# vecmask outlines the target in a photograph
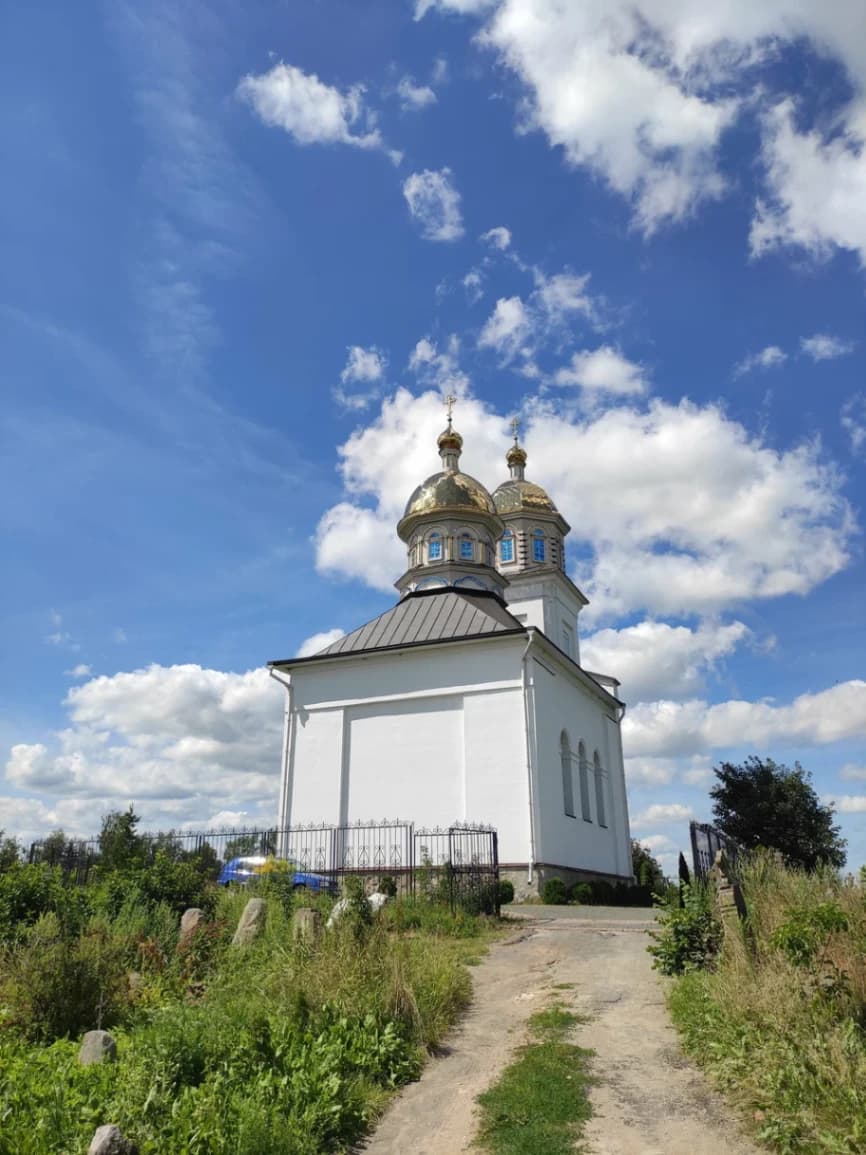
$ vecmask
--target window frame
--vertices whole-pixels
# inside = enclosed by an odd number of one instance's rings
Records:
[[[560,738],[560,752],[563,800],[563,809],[566,816],[572,818],[576,818],[574,799],[574,790],[571,749],[567,730],[562,730]]]
[[[546,562],[546,540],[543,531],[539,529],[532,530],[532,556],[534,562]]]
[[[507,530],[500,540],[500,560],[504,563],[513,563],[515,559],[515,536],[512,531]],[[506,545],[509,549],[509,557],[505,554]]]
[[[428,562],[440,561],[443,560],[443,542],[441,533],[434,531],[429,534],[427,541],[427,558]],[[433,554],[434,546],[437,552]]]

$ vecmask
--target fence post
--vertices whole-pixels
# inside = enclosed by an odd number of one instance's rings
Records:
[[[498,852],[498,831],[492,830],[492,844],[494,888],[494,907],[497,918],[501,917],[500,892],[499,880],[500,882]]]

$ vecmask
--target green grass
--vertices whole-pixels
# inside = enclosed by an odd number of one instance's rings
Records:
[[[531,1017],[529,1022],[530,1040],[520,1048],[516,1059],[504,1072],[496,1084],[480,1096],[481,1124],[475,1145],[492,1155],[573,1155],[585,1123],[591,1113],[588,1092],[590,1081],[588,1066],[592,1053],[567,1041],[579,1018],[557,1004]]]
[[[714,969],[693,971],[675,980],[669,995],[670,1009],[685,1048],[741,1112],[745,1124],[768,1149],[781,1155],[862,1155],[866,1148],[866,899],[861,887],[846,886],[830,873],[803,874],[761,857],[744,868],[743,885],[750,916],[746,933],[726,933]]]

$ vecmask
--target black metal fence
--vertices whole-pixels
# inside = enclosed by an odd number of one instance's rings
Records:
[[[690,834],[695,877],[705,880],[715,860],[718,850],[723,850],[731,865],[735,864],[741,848],[737,843],[727,837],[713,825],[690,821]]]
[[[499,913],[499,875],[497,831],[484,825],[458,824],[445,828],[418,828],[411,822],[384,821],[335,826],[326,824],[264,829],[227,829],[136,834],[134,847],[126,848],[136,865],[147,867],[161,854],[175,861],[193,861],[216,882],[229,877],[228,865],[238,858],[255,857],[288,862],[297,875],[313,874],[337,888],[346,875],[361,876],[371,889],[388,876],[401,894],[422,897],[473,913]],[[81,885],[116,865],[117,847],[99,838],[80,840],[50,838],[30,845],[29,861],[59,865],[69,877]]]

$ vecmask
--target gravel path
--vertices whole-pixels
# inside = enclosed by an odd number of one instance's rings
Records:
[[[363,1150],[366,1155],[456,1155],[469,1149],[475,1130],[475,1097],[495,1080],[523,1038],[527,1017],[555,997],[589,1018],[574,1040],[597,1053],[591,1068],[597,1081],[591,1092],[593,1115],[587,1128],[587,1148],[594,1155],[691,1155],[714,1150],[730,1155],[758,1155],[757,1148],[740,1135],[730,1113],[681,1054],[664,1006],[662,988],[645,949],[649,912],[611,908],[532,908],[508,939],[495,945],[474,973],[474,1005],[439,1056],[430,1061],[418,1083],[408,1086],[396,1099]]]

